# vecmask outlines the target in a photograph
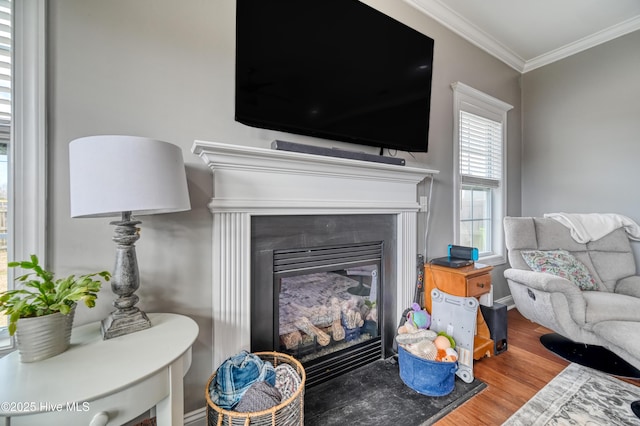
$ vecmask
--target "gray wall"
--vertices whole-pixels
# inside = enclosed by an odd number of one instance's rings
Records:
[[[426,252],[427,259],[447,255],[447,245],[453,242],[453,199],[454,193],[452,180],[453,168],[453,104],[451,83],[459,81],[515,106],[508,114],[507,181],[508,215],[520,216],[521,197],[520,189],[521,127],[521,103],[520,74],[511,68],[417,11],[403,2],[384,0],[365,0],[364,2],[421,31],[434,39],[434,72],[432,85],[431,116],[428,154],[416,153],[411,156],[405,153],[398,153],[407,159],[407,164],[432,168],[440,171],[435,180],[432,197],[432,210],[429,223]],[[506,265],[494,266],[492,277],[494,288],[494,299],[500,299],[510,294],[502,273]],[[425,228],[426,214],[421,212],[418,230],[419,236],[419,253],[425,253]],[[418,188],[421,195],[428,194],[427,183]]]
[[[523,129],[522,192],[522,213],[526,216],[537,216],[548,212],[601,213],[620,213],[640,222],[640,203],[638,199],[640,144],[640,30],[523,75],[522,79],[524,124]]]
[[[212,194],[211,174],[189,150],[195,139],[266,147],[276,138],[359,150],[363,147],[247,127],[233,121],[234,36],[235,2],[230,0],[190,0],[179,2],[164,0],[50,0],[49,5],[49,123],[48,266],[60,274],[111,269],[114,257],[113,228],[107,219],[73,219],[69,218],[68,183],[68,143],[78,137],[96,134],[130,134],[160,138],[182,147],[187,167],[192,208],[190,212],[143,217],[142,234],[137,249],[141,277],[140,306],[148,312],[168,311],[186,314],[199,322],[200,334],[194,348],[193,365],[185,380],[185,411],[191,411],[205,406],[203,394],[205,382],[213,371],[211,341],[211,216],[205,205]],[[516,106],[509,114],[508,180],[509,214],[520,215],[520,90],[518,73],[399,0],[366,0],[369,4],[436,39],[429,153],[412,156],[401,152],[411,165],[441,170],[435,181],[427,256],[432,257],[443,255],[452,238],[452,135],[453,123],[451,82],[460,81]],[[108,288],[102,293],[95,310],[79,309],[76,324],[102,319],[111,309],[111,295]],[[499,267],[494,272],[495,295],[498,299],[509,294]],[[423,251],[424,223],[421,222],[419,251]]]

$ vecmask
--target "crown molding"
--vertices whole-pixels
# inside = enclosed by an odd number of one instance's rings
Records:
[[[640,16],[636,16],[604,30],[600,31],[569,44],[527,61],[522,72],[525,73],[535,69],[562,59],[596,46],[635,31],[640,30]]]
[[[640,29],[640,16],[634,17],[613,26],[541,55],[529,60],[524,59],[490,35],[479,28],[474,24],[447,6],[440,0],[404,0],[409,4],[473,44],[520,72],[524,73],[549,64]]]
[[[476,46],[484,50],[521,73],[525,66],[525,60],[494,38],[438,0],[404,0],[409,4]]]

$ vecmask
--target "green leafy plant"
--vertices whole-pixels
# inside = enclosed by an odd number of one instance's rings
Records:
[[[54,273],[44,269],[39,265],[37,255],[30,255],[30,261],[9,262],[8,266],[12,268],[18,267],[23,269],[33,271],[15,278],[16,282],[21,283],[21,287],[0,293],[0,312],[9,316],[9,332],[11,336],[16,332],[18,319],[43,316],[59,312],[65,315],[69,313],[75,304],[81,301],[89,308],[94,307],[96,298],[102,284],[101,279],[108,282],[111,276],[108,271],[103,271],[79,276],[71,275],[67,277],[54,280]]]

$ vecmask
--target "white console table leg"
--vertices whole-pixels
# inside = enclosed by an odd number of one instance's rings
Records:
[[[158,403],[155,408],[156,414],[156,420],[157,426],[183,426],[184,422],[184,394],[183,389],[184,365],[184,361],[181,357],[169,366],[170,394]]]

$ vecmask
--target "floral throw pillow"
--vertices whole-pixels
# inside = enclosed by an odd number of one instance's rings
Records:
[[[594,278],[589,272],[584,264],[577,259],[569,252],[565,250],[553,250],[547,251],[531,250],[521,252],[523,258],[527,264],[533,271],[549,273],[569,280],[575,284],[582,290],[597,290],[598,286]]]

